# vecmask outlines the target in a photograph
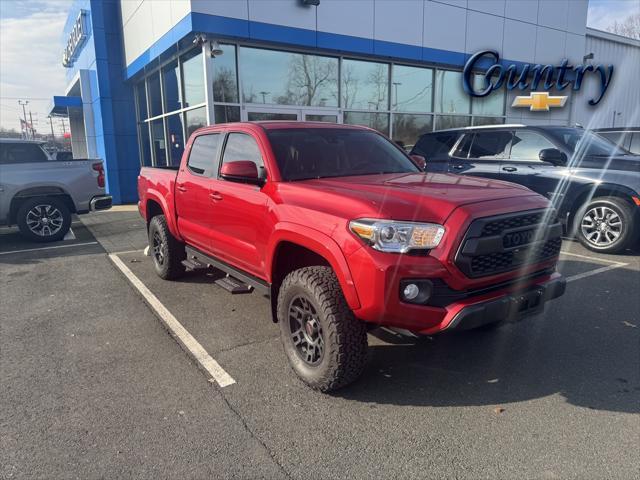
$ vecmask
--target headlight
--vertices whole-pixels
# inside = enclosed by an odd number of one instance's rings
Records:
[[[385,252],[405,253],[411,250],[427,250],[437,247],[444,236],[445,230],[443,226],[430,223],[400,222],[388,220],[360,219],[348,222],[351,231],[375,249]]]

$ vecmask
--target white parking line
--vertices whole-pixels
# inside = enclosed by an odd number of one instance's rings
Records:
[[[29,252],[49,250],[56,249],[73,247],[91,245],[96,245],[99,243],[95,241],[93,242],[89,242],[72,244],[68,245],[60,245],[48,247],[45,247],[29,249],[16,250],[4,252],[0,252],[0,255],[6,255],[18,253]]]
[[[566,280],[569,283],[581,279],[623,267],[627,266],[630,264],[621,262],[578,254],[573,253],[564,251],[561,251],[561,254],[591,260],[595,262],[599,262],[610,263],[610,265],[602,267],[592,270],[567,277]]]
[[[200,365],[217,382],[220,387],[225,387],[236,383],[234,379],[220,366],[216,360],[212,358],[202,346],[179,322],[175,317],[143,283],[135,275],[116,254],[109,254],[109,257],[115,265],[127,278],[143,297],[167,328],[179,341],[183,346]]]

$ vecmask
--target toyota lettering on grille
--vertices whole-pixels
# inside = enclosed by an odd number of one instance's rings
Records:
[[[533,240],[535,233],[535,229],[526,230],[517,232],[506,233],[503,237],[503,248],[511,248],[521,246],[529,243]]]

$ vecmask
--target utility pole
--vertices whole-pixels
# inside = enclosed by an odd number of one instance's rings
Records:
[[[54,130],[52,120],[52,116],[50,115],[49,114],[47,118],[48,118],[50,122],[51,134],[51,141],[54,142],[55,140]]]
[[[32,113],[30,109],[29,114],[30,122],[31,134],[31,138],[35,140],[35,132],[33,126],[33,124]]]
[[[26,111],[25,106],[29,104],[28,100],[23,102],[22,100],[18,100],[19,105],[21,105],[23,110],[23,120],[25,125],[23,133],[25,139],[27,138],[27,134],[26,117]]]

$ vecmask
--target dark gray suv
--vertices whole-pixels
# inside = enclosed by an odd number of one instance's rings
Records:
[[[575,235],[588,249],[606,253],[617,253],[637,242],[640,222],[640,157],[587,130],[561,126],[498,125],[438,131],[422,135],[410,153],[426,158],[426,171],[447,172],[499,179],[521,184],[549,198],[557,209],[568,234]]]

